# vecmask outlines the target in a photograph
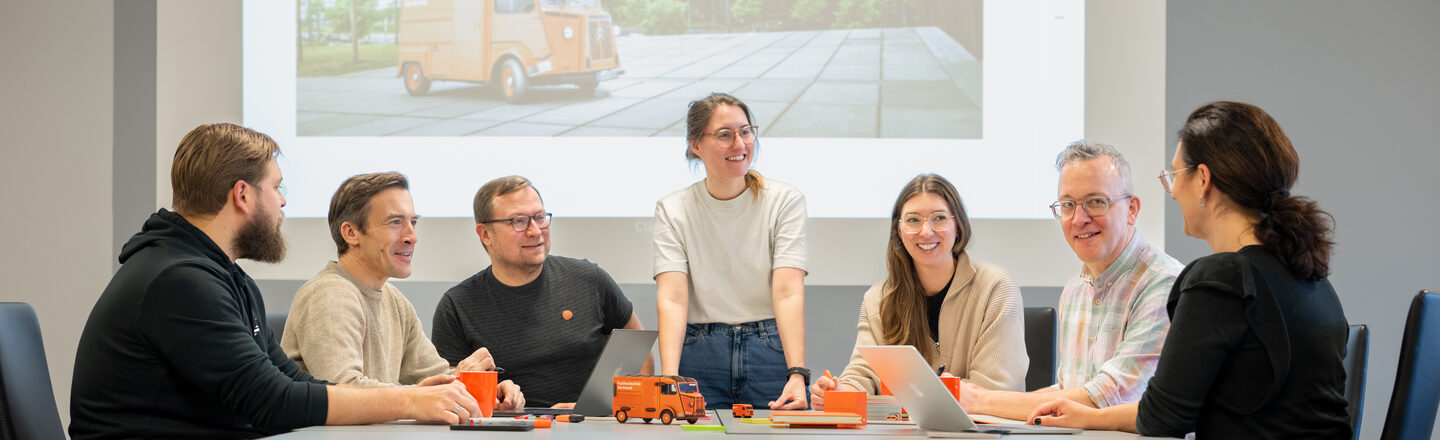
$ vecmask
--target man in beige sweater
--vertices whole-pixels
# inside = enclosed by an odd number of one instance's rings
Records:
[[[411,262],[416,241],[415,227],[417,220],[405,175],[393,172],[356,175],[346,180],[332,197],[328,222],[340,255],[297,291],[280,345],[286,354],[310,374],[325,381],[371,387],[415,384],[425,377],[457,371],[488,371],[496,368],[486,348],[480,348],[452,369],[426,337],[414,307],[397,288],[387,282],[389,278],[407,278],[411,272]],[[507,380],[497,387],[497,409],[523,408],[524,398],[518,386]]]

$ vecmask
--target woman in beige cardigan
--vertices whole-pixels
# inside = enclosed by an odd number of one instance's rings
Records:
[[[988,389],[1022,391],[1028,366],[1023,333],[1023,305],[1019,289],[1003,267],[970,258],[965,250],[970,237],[969,220],[955,186],[938,174],[919,175],[904,187],[894,206],[887,255],[887,279],[871,287],[864,296],[860,312],[856,345],[912,345],[936,370],[943,366],[946,374]],[[811,404],[816,409],[823,409],[825,391],[839,388],[879,393],[880,379],[856,350],[844,372],[834,380],[821,376],[811,387]]]

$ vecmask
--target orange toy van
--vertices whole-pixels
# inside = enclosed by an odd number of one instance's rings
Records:
[[[698,390],[698,385],[693,378],[678,376],[615,376],[613,380],[614,391],[613,404],[614,415],[618,422],[623,423],[633,417],[638,417],[647,423],[657,417],[663,424],[669,424],[676,418],[684,419],[692,425],[705,415],[705,402]]]

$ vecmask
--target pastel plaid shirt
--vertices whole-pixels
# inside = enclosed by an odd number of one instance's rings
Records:
[[[1100,408],[1139,401],[1155,369],[1170,323],[1165,304],[1170,290],[1183,265],[1157,248],[1150,246],[1137,231],[1119,257],[1102,273],[1091,278],[1084,271],[1067,282],[1059,300],[1057,354],[1058,364],[1056,371],[1059,389],[1083,387],[1092,401]]]

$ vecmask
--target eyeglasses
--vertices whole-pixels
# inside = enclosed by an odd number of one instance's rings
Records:
[[[1111,208],[1111,200],[1122,199],[1126,199],[1133,196],[1128,194],[1110,197],[1094,197],[1083,200],[1083,208],[1086,214],[1091,217],[1096,217],[1105,215]],[[1051,204],[1050,207],[1054,216],[1057,220],[1065,220],[1073,217],[1076,211],[1077,205],[1082,205],[1073,200],[1062,200]]]
[[[539,229],[548,229],[553,213],[543,213],[530,216],[523,215],[505,219],[496,219],[481,221],[480,223],[486,223],[509,222],[513,230],[517,232],[522,232],[528,230],[532,220]]]
[[[283,198],[287,198],[287,189],[286,185],[282,182],[277,186],[277,190],[281,196]]]
[[[917,234],[921,232],[925,224],[929,224],[932,230],[937,233],[948,231],[952,218],[951,214],[946,213],[936,213],[927,218],[914,215],[908,215],[897,222],[901,231],[908,234]]]
[[[1178,173],[1193,169],[1194,166],[1172,171],[1163,171],[1159,173],[1158,177],[1165,191],[1168,193],[1172,192],[1172,187],[1175,177]]]
[[[724,145],[730,145],[734,143],[737,138],[741,139],[746,144],[754,142],[759,126],[748,125],[741,127],[739,133],[728,129],[721,129],[711,133],[701,133],[707,136],[713,136],[715,140]]]

